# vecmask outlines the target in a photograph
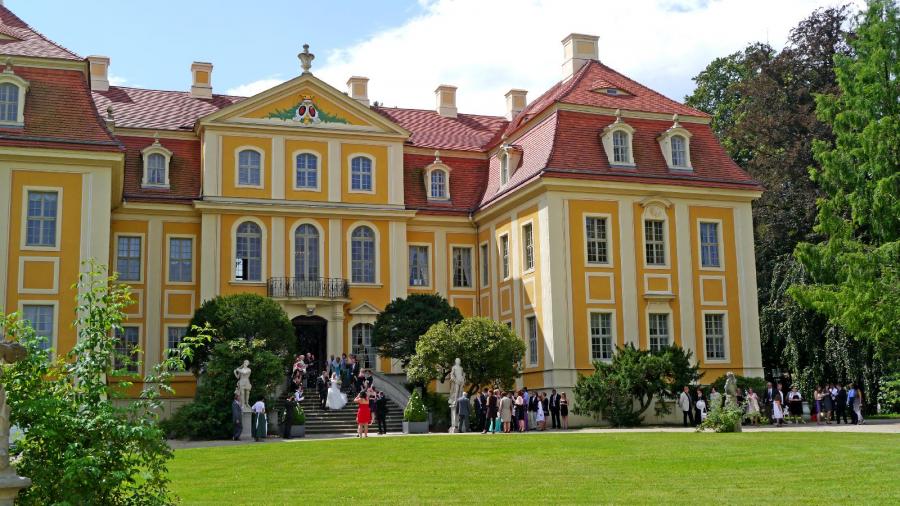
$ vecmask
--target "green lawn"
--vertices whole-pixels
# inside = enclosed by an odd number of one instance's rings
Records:
[[[900,504],[900,436],[884,434],[813,433],[766,433],[732,434],[652,433],[511,435],[410,437],[328,440],[178,450],[170,468],[174,491],[185,504],[406,504],[434,503],[507,504],[512,502],[558,504],[585,503],[737,503],[870,504]]]

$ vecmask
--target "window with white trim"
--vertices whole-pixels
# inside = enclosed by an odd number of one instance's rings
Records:
[[[489,277],[489,247],[487,243],[480,245],[480,253],[481,281],[481,285],[484,286],[488,285],[490,280]]]
[[[54,305],[32,304],[24,304],[22,307],[22,318],[33,330],[36,336],[45,339],[41,344],[42,349],[46,350],[51,347],[54,333]]]
[[[644,225],[645,253],[645,260],[647,265],[666,265],[665,220],[645,220]]]
[[[531,223],[523,225],[522,229],[523,241],[523,250],[524,270],[527,271],[534,268],[534,254],[533,231],[533,227]]]
[[[294,247],[295,251],[294,266],[294,278],[306,281],[318,281],[320,274],[319,244],[320,238],[318,229],[313,224],[305,223],[297,227],[294,236]]]
[[[441,169],[433,169],[430,174],[430,186],[429,199],[448,199],[447,184],[447,172]]]
[[[169,237],[169,270],[168,272],[169,282],[193,282],[193,242],[192,238],[182,237]]]
[[[505,234],[500,237],[501,261],[503,279],[508,279],[510,274],[509,253],[509,236]]]
[[[376,263],[375,233],[370,227],[363,225],[358,227],[351,233],[351,282],[356,283],[376,283]]]
[[[591,350],[592,360],[608,360],[612,359],[613,353],[612,325],[612,315],[608,312],[590,312],[590,328]]]
[[[26,246],[51,247],[56,246],[56,231],[58,207],[58,193],[51,191],[27,191],[27,200]]]
[[[236,231],[235,243],[236,261],[242,270],[246,277],[243,281],[262,281],[262,229],[257,223],[250,221],[245,221],[239,225]]]
[[[157,153],[153,153],[147,156],[147,184],[149,185],[162,186],[167,184],[166,171],[166,159],[164,155]]]
[[[709,360],[723,360],[726,358],[725,345],[725,321],[724,314],[720,313],[710,313],[704,315],[704,330],[706,345],[706,358]]]
[[[607,225],[607,218],[589,216],[585,218],[585,232],[587,263],[594,264],[605,264],[609,263],[608,252]]]
[[[472,287],[472,248],[468,247],[452,247],[452,254],[453,276],[453,288],[468,288]]]
[[[119,235],[117,239],[116,270],[120,281],[141,281],[142,239],[140,236],[131,236]]]
[[[254,150],[246,149],[239,152],[238,157],[238,185],[245,186],[261,186],[261,165],[262,157],[260,153]]]
[[[17,85],[10,83],[2,83],[0,86],[0,122],[17,122],[19,119],[19,101],[20,89]]]
[[[372,191],[372,159],[362,156],[356,156],[351,161],[351,190],[358,191]]]
[[[682,168],[687,167],[687,161],[686,141],[683,135],[673,135],[670,140],[671,148],[671,160],[674,167]]]
[[[700,222],[699,226],[700,240],[701,262],[701,267],[712,267],[716,268],[721,267],[719,251],[719,234],[717,222]]]
[[[536,316],[530,316],[525,318],[526,325],[526,329],[528,340],[528,362],[530,366],[538,366],[538,330]]]
[[[114,370],[124,370],[130,374],[135,374],[139,372],[138,356],[137,349],[139,345],[140,335],[139,327],[133,326],[124,326],[116,329],[115,334],[116,339],[114,365]]]
[[[352,346],[353,352],[359,361],[362,368],[367,369],[374,368],[376,363],[376,353],[372,341],[373,325],[368,323],[360,323],[353,326],[352,331]]]
[[[613,145],[613,157],[614,163],[623,164],[627,164],[631,163],[630,144],[629,134],[623,130],[615,130],[612,135]]]
[[[648,338],[649,350],[652,352],[658,352],[670,345],[669,322],[669,313],[650,313],[648,316]]]
[[[424,287],[429,286],[429,273],[430,271],[428,263],[428,246],[422,245],[409,245],[409,286],[420,287]]]
[[[301,153],[296,156],[295,165],[296,174],[295,185],[296,189],[314,189],[318,188],[318,157],[311,153]]]
[[[167,327],[166,353],[172,354],[176,352],[180,344],[183,340],[187,333],[187,327]]]

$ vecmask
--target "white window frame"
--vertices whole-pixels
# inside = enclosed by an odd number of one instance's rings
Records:
[[[137,343],[135,346],[135,350],[141,350],[141,346],[143,338],[142,326],[139,324],[121,324],[121,328],[124,338],[124,334],[128,328],[136,328],[138,336]],[[133,359],[135,363],[136,371],[128,371],[126,376],[130,377],[133,376],[141,376],[144,362],[141,358],[142,353],[135,352],[135,356]],[[113,365],[116,370],[117,368],[115,362],[115,357]],[[113,330],[115,339],[119,339],[118,338]]]
[[[617,340],[616,335],[616,317],[615,310],[609,309],[588,309],[587,314],[588,346],[588,351],[592,362],[597,361],[610,362],[616,351]],[[593,319],[594,315],[604,315],[609,315],[610,321],[610,356],[606,358],[594,355],[594,332]],[[602,336],[597,336],[601,338]]]
[[[644,218],[642,221],[643,247],[644,264],[646,267],[657,268],[667,267],[669,264],[668,237],[666,232],[667,228],[667,222],[665,219],[649,218]],[[648,247],[651,243],[647,233],[647,225],[652,222],[660,224],[662,229],[662,238],[661,242],[662,248],[663,262],[659,263],[652,263],[648,261]],[[660,241],[654,239],[653,244],[658,244]]]
[[[647,309],[645,322],[646,324],[647,342],[647,350],[653,351],[653,348],[651,344],[651,332],[650,321],[652,315],[666,315],[666,330],[667,346],[672,346],[674,343],[674,325],[673,316],[671,310],[657,310],[650,308]]]
[[[526,331],[527,361],[529,367],[535,367],[539,366],[540,340],[539,336],[540,331],[536,315],[532,313],[524,317],[525,331]]]
[[[432,201],[449,201],[451,198],[450,184],[451,172],[451,168],[440,161],[440,158],[436,157],[435,161],[424,169],[423,179],[427,200]],[[444,177],[444,182],[443,186],[444,196],[434,196],[432,183],[431,179],[434,173],[441,171]]]
[[[164,189],[170,187],[170,166],[173,153],[168,149],[161,145],[157,137],[152,144],[146,147],[141,151],[143,167],[142,183],[142,187],[149,188],[160,188]],[[149,179],[149,163],[152,155],[159,155],[163,157],[164,161],[164,179],[163,183],[151,183]]]
[[[499,154],[500,172],[500,186],[502,187],[509,183],[510,176],[510,172],[509,167],[510,157],[507,151],[503,151]]]
[[[17,75],[10,68],[0,73],[0,84],[12,84],[18,88],[17,111],[15,120],[6,120],[0,121],[0,126],[9,127],[24,127],[24,109],[27,92],[30,86],[30,83]]]
[[[698,269],[704,270],[725,271],[725,264],[723,242],[723,221],[719,219],[714,219],[702,218],[697,221],[697,252]],[[718,266],[703,266],[703,251],[702,224],[715,224],[717,231]]]
[[[119,240],[121,237],[136,238],[140,238],[139,274],[139,278],[134,280],[124,279],[119,277],[117,281],[131,285],[139,285],[144,283],[145,253],[145,248],[147,248],[146,239],[146,234],[138,232],[114,232],[113,241],[114,254],[113,257],[113,271],[121,275],[118,269],[119,253]]]
[[[358,286],[381,287],[381,250],[380,246],[381,242],[380,231],[376,225],[368,221],[355,221],[347,228],[346,243],[347,252],[346,259],[347,276],[350,286]],[[368,226],[374,233],[374,254],[375,252],[374,265],[375,269],[373,282],[359,282],[353,281],[352,275],[353,271],[352,244],[352,233],[361,226]]]
[[[710,363],[725,363],[730,361],[729,331],[728,330],[728,315],[727,311],[715,310],[703,310],[701,313],[701,321],[703,337],[704,361]],[[706,317],[713,315],[717,315],[722,317],[723,358],[710,358],[709,354],[708,339],[706,323]]]
[[[669,170],[682,171],[693,171],[691,156],[691,139],[692,135],[690,131],[682,127],[676,114],[673,118],[674,123],[671,127],[658,137],[658,142],[666,163]],[[685,142],[685,165],[675,165],[673,162],[671,138],[677,135],[682,136]]]
[[[430,243],[418,242],[409,242],[407,245],[407,251],[408,259],[407,265],[408,267],[407,278],[408,288],[416,290],[430,290],[432,287],[432,246]],[[423,285],[415,285],[410,283],[412,264],[411,260],[409,257],[411,247],[424,247],[426,252],[426,279],[427,283]]]
[[[235,188],[265,189],[266,169],[265,171],[266,164],[265,151],[257,146],[245,145],[236,148],[234,151],[234,184]],[[259,179],[259,185],[249,184],[244,184],[240,183],[240,153],[247,150],[257,152],[260,156]]]
[[[490,275],[490,245],[489,241],[484,241],[479,244],[479,271],[480,287],[484,288],[489,286],[491,282]]]
[[[618,115],[616,121],[604,128],[600,136],[602,144],[608,160],[609,166],[617,168],[635,168],[633,143],[635,129],[623,121],[621,115]],[[626,161],[616,161],[615,156],[615,150],[614,135],[618,132],[622,132],[626,135],[627,155]]]
[[[503,281],[509,280],[512,275],[512,269],[509,255],[510,243],[510,236],[508,232],[500,235],[497,242],[499,251],[498,253],[500,265],[500,274]]]
[[[522,272],[525,274],[534,272],[537,261],[535,251],[534,224],[533,220],[529,220],[522,223],[520,228],[521,238]],[[526,234],[526,227],[530,230],[530,234]],[[526,239],[530,236],[530,246]],[[531,264],[529,267],[529,255]]]
[[[350,328],[350,335],[351,353],[355,355],[358,360],[365,357],[365,361],[371,359],[374,363],[366,365],[364,361],[360,364],[362,369],[370,369],[374,370],[378,369],[378,363],[379,357],[376,349],[372,344],[374,325],[368,322],[355,322]],[[361,338],[362,342],[358,348],[356,328],[368,328],[368,334],[369,346],[366,346],[366,336],[362,334]],[[363,352],[357,353],[360,347]]]
[[[582,218],[583,249],[584,253],[584,263],[585,267],[612,267],[614,264],[614,243],[612,235],[612,215],[609,213],[583,213]],[[606,249],[606,262],[591,262],[589,259],[589,241],[587,233],[587,224],[589,219],[600,219],[604,220]]]
[[[297,278],[298,274],[296,271],[296,233],[299,227],[303,225],[311,225],[316,229],[319,235],[318,245],[319,277],[325,278],[325,249],[326,235],[323,226],[318,222],[312,219],[305,218],[294,221],[289,230],[289,235],[287,239],[290,243],[290,258],[288,259],[291,278]]]
[[[322,167],[322,156],[318,151],[309,149],[294,150],[291,156],[292,178],[292,189],[295,191],[321,192],[322,184],[322,176],[323,172]],[[316,157],[316,187],[304,186],[299,186],[297,162],[298,157],[304,154],[308,154]]]
[[[473,277],[475,269],[475,260],[474,249],[472,245],[464,244],[450,244],[450,263],[450,280],[452,289],[457,290],[474,290],[476,283]],[[468,276],[469,282],[469,286],[458,285],[456,282],[455,272],[456,268],[455,264],[454,251],[458,249],[461,250],[468,250],[469,254],[469,271]]]
[[[197,240],[195,235],[191,234],[166,234],[165,239],[166,254],[165,269],[165,284],[172,285],[195,285],[197,276]],[[191,241],[191,281],[173,281],[170,265],[171,257],[171,239],[186,239]]]
[[[47,336],[49,349],[51,358],[58,354],[59,316],[59,300],[53,300],[36,299],[23,300],[18,300],[18,312],[24,320],[25,314],[24,306],[51,306],[53,309],[53,315],[52,324],[53,328],[52,335]]]
[[[60,251],[61,234],[63,219],[63,187],[57,187],[41,186],[25,185],[22,190],[20,246],[21,250],[38,251]],[[28,196],[30,192],[57,193],[57,206],[56,210],[54,242],[53,246],[37,245],[28,245],[27,240],[28,210]]]
[[[375,194],[377,190],[376,187],[377,176],[376,178],[377,171],[376,160],[374,156],[368,153],[356,152],[358,153],[352,153],[347,156],[347,189],[348,193],[368,194]],[[353,160],[358,157],[367,158],[371,164],[371,189],[367,190],[353,188],[353,171],[352,166]]]
[[[230,277],[230,283],[234,284],[255,285],[266,285],[267,281],[268,231],[264,223],[258,218],[251,216],[241,216],[234,221],[231,228],[230,238],[231,248],[231,262],[229,267]],[[237,231],[239,226],[248,221],[254,222],[260,227],[261,233],[261,280],[240,280],[236,278],[237,244]]]

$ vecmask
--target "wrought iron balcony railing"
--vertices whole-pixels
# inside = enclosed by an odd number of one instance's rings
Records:
[[[290,298],[294,299],[305,298],[325,298],[330,299],[349,298],[349,287],[346,279],[338,278],[304,278],[276,277],[268,279],[268,296],[272,298]]]

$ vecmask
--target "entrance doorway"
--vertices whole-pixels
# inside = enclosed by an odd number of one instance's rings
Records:
[[[321,374],[321,368],[327,359],[326,355],[327,351],[327,320],[319,316],[297,316],[292,321],[295,328],[295,333],[297,341],[297,351],[302,354],[311,353],[315,356],[314,373],[316,375]]]

